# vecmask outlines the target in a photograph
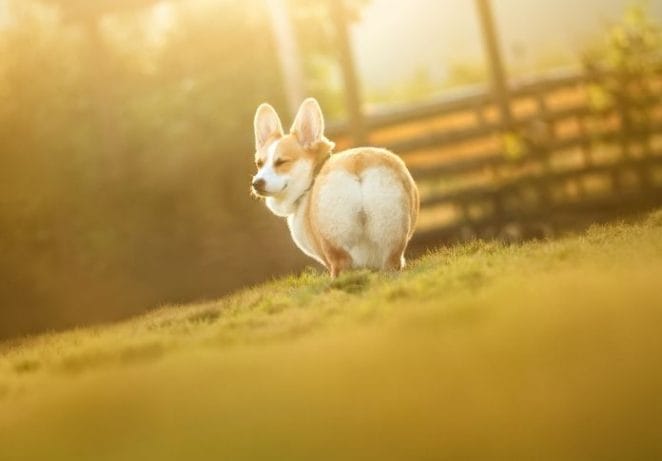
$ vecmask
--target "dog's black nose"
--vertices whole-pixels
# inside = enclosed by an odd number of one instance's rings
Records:
[[[252,182],[252,188],[257,192],[264,192],[265,184],[266,186],[265,180],[260,178],[261,179],[257,179]]]

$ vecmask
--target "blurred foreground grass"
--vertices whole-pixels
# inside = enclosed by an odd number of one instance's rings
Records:
[[[662,443],[662,211],[637,224],[596,227],[583,236],[513,247],[479,243],[443,250],[412,263],[406,273],[388,276],[357,271],[334,281],[314,272],[273,282],[218,301],[189,306],[169,307],[119,325],[55,334],[4,345],[0,357],[0,459],[79,460],[181,460],[185,459],[262,460],[613,459],[661,459]]]

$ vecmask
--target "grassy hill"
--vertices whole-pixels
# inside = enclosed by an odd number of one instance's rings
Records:
[[[514,246],[480,243],[442,250],[414,262],[402,275],[355,272],[334,281],[314,271],[250,289],[224,299],[188,306],[168,307],[121,324],[42,336],[3,346],[0,355],[0,460],[251,460],[626,459],[661,459],[662,447],[662,211],[637,224],[596,227],[580,237]]]

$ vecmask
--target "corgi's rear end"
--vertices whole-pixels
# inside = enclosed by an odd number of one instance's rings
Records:
[[[398,270],[404,266],[404,252],[415,227],[419,205],[418,192],[415,184],[404,164],[397,156],[383,149],[369,148],[357,148],[333,155],[324,166],[317,177],[312,192],[310,208],[312,226],[322,243],[333,274],[345,269],[366,267],[375,269]]]
[[[257,173],[254,178],[253,186],[255,193],[266,197],[268,207],[277,215],[286,217],[293,239],[302,251],[325,265],[333,276],[349,268],[368,268],[380,270],[398,270],[404,267],[404,255],[407,245],[413,234],[419,210],[419,197],[416,185],[402,160],[387,150],[369,147],[358,148],[331,155],[333,143],[325,138],[323,117],[318,103],[313,99],[307,99],[301,106],[289,134],[283,134],[280,121],[272,107],[263,104],[257,111],[255,120]]]

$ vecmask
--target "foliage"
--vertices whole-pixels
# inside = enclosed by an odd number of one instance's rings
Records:
[[[263,38],[268,22],[261,0],[238,0],[174,2],[158,10],[125,7],[121,12],[89,10],[96,14],[75,14],[90,2],[55,0],[44,3],[14,0],[9,3],[10,20],[0,31],[0,305],[0,336],[123,316],[169,300],[182,300],[222,294],[233,288],[301,265],[303,259],[293,254],[283,225],[265,214],[260,204],[249,198],[248,187],[252,166],[252,118],[256,105],[267,99],[277,105],[283,101],[272,42]],[[126,2],[93,2],[95,7],[130,4]]]
[[[589,102],[595,111],[602,112],[614,108],[621,112],[626,130],[636,125],[645,124],[650,121],[649,105],[658,97],[653,86],[659,72],[662,55],[662,27],[651,19],[646,2],[639,1],[631,4],[626,11],[621,22],[610,27],[602,43],[589,48],[584,54],[584,63],[588,71],[592,73],[599,72],[604,73],[606,77],[596,77],[596,81],[589,88]]]
[[[503,146],[503,150],[504,154],[509,160],[516,161],[521,159],[528,154],[527,147],[523,140],[522,136],[518,132],[508,131],[503,134],[501,139]]]
[[[8,24],[0,29],[0,293],[0,337],[124,316],[164,302],[220,295],[233,288],[302,266],[307,259],[294,251],[284,224],[265,212],[261,204],[249,197],[248,185],[252,169],[252,118],[256,106],[264,100],[283,108],[284,101],[268,13],[262,0],[201,0],[162,2],[151,0],[10,0]],[[317,75],[310,80],[313,91],[333,113],[341,110],[339,90],[330,83],[328,70],[336,56],[324,4],[302,1],[296,11],[304,52],[305,63]],[[347,2],[351,20],[366,0]]]
[[[116,325],[43,336],[5,346],[0,356],[0,444],[7,459],[318,459],[527,459],[534,451],[536,459],[657,459],[661,455],[659,391],[662,377],[657,361],[662,342],[658,327],[662,318],[662,292],[657,288],[662,269],[662,211],[638,224],[594,228],[582,236],[515,247],[478,242],[433,253],[415,262],[402,274],[349,273],[336,281],[311,271],[247,290],[214,302],[168,308]]]
[[[456,60],[449,64],[448,74],[444,83],[447,87],[455,87],[465,85],[485,84],[488,80],[488,70],[483,62],[475,62]]]
[[[371,0],[327,0],[312,2],[308,0],[287,0],[291,17],[298,39],[301,51],[308,94],[317,98],[325,109],[325,114],[332,119],[342,118],[346,113],[343,98],[344,89],[341,82],[336,32],[331,16],[330,10],[342,7],[349,27],[360,19],[361,12]]]

